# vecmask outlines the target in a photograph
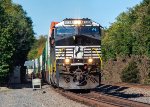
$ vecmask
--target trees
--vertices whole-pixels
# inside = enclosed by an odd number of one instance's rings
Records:
[[[40,34],[39,39],[36,39],[29,53],[28,54],[28,59],[32,60],[33,59],[37,58],[38,57],[42,54],[46,41],[47,37],[46,35],[41,35]]]
[[[130,30],[131,23],[129,19],[129,14],[124,12],[122,13],[117,17],[117,21],[116,22],[112,24],[110,28],[106,30],[106,34],[102,40],[103,47],[102,45],[103,51],[104,51],[106,55],[105,56],[104,55],[105,59],[114,58],[117,56],[126,56],[127,54],[129,57],[132,53],[132,49],[133,37]]]
[[[129,11],[121,13],[116,19],[116,22],[113,23],[110,27],[111,28],[106,29],[106,34],[103,38],[102,41],[104,57],[106,59],[113,58],[117,56],[129,56],[130,58],[130,55],[143,55],[150,56],[150,1],[148,0],[143,0],[143,2],[138,5],[137,5],[134,7],[127,10]]]
[[[5,81],[3,80],[6,79],[7,75],[9,71],[9,64],[11,64],[11,56],[12,58],[14,48],[13,47],[11,43],[10,44],[11,35],[10,37],[10,32],[12,29],[14,25],[11,23],[10,23],[10,20],[8,16],[5,12],[1,5],[0,6],[0,84]],[[10,24],[8,27],[8,24],[9,22]],[[8,45],[7,43],[8,40]]]
[[[133,45],[134,45],[133,48],[133,50],[134,54],[145,55],[149,56],[150,54],[150,44],[149,46],[150,42],[150,1],[144,0],[141,4],[135,7],[132,11],[131,17],[135,17],[137,18],[133,21],[135,21],[132,25],[131,27],[132,33],[135,39],[135,41]]]
[[[1,51],[0,58],[0,75],[2,74],[3,77],[7,77],[7,74],[12,71],[14,66],[23,66],[24,62],[27,58],[28,51],[29,51],[34,40],[34,34],[32,26],[32,22],[30,18],[28,17],[27,16],[26,12],[24,11],[20,5],[15,4],[10,1],[12,0],[1,0],[0,3],[0,53]],[[2,72],[6,71],[5,72],[7,71],[4,76]],[[3,79],[2,79],[0,80],[5,80]]]
[[[122,13],[117,17],[115,22],[111,24],[111,26],[107,29],[105,31],[105,35],[102,40],[102,48],[103,58],[104,60],[113,59],[117,57],[122,57],[127,58],[132,57],[129,59],[131,59],[135,56],[140,56],[138,57],[145,56],[150,57],[150,0],[143,0],[140,4],[135,6],[135,7],[128,9],[128,11]],[[138,68],[142,68],[143,65],[137,64],[135,61],[136,61],[136,57],[133,60],[133,61],[129,62],[129,65],[123,69],[120,76],[123,82],[131,82],[138,83],[143,81],[141,81],[143,78],[142,73],[144,73],[146,74],[144,78],[145,83],[149,83],[149,75],[145,72],[148,72]],[[124,62],[123,62],[124,64],[126,63]],[[122,58],[117,58],[120,59]],[[117,67],[119,66],[114,66]],[[141,79],[140,77],[141,74]]]

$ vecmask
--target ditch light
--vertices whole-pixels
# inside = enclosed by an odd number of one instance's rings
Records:
[[[88,61],[89,64],[92,64],[93,63],[93,59],[91,58],[89,58]]]
[[[70,64],[70,59],[66,58],[65,60],[65,64]]]

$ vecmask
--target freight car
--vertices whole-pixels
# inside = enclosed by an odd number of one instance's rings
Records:
[[[65,89],[89,89],[94,88],[100,84],[101,82],[101,67],[102,63],[101,56],[101,43],[102,29],[101,25],[87,18],[79,19],[72,19],[68,18],[70,19],[65,19],[61,22],[52,22],[49,30],[49,34],[42,55],[38,58],[34,60],[34,68],[35,72],[41,72],[43,80],[55,86],[64,88]]]

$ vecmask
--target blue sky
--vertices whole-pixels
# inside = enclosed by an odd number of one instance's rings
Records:
[[[122,12],[128,10],[126,9],[134,6],[139,3],[143,0],[13,0],[13,2],[18,4],[22,5],[24,10],[26,11],[28,16],[32,18],[34,31],[36,36],[48,34],[49,27],[51,22],[54,21],[59,21],[59,22],[66,18],[89,18],[99,23],[104,27],[108,27],[107,28],[111,25],[110,24],[114,22],[116,17]]]

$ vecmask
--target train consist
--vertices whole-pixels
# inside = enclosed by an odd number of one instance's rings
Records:
[[[101,82],[101,66],[102,62],[101,57],[101,40],[102,30],[101,25],[87,18],[82,18],[84,19],[65,19],[61,22],[52,22],[50,28],[48,37],[42,54],[39,58],[35,59],[34,60],[34,72],[41,72],[42,76],[42,79],[55,86],[64,88],[65,89],[89,89],[94,88],[100,84]]]

